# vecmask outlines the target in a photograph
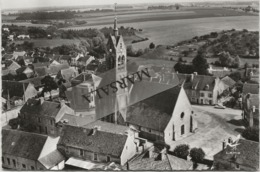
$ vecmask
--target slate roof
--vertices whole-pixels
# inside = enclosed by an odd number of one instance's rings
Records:
[[[69,65],[67,64],[61,64],[59,65],[53,65],[49,66],[49,70],[50,74],[56,74],[54,75],[58,74],[58,73],[60,70],[69,68]]]
[[[29,67],[25,66],[22,67],[16,70],[16,73],[19,74],[23,73],[27,68],[31,69]],[[31,70],[32,72],[34,71],[32,70]]]
[[[72,85],[76,85],[81,83],[84,82],[93,82],[92,74],[91,74],[87,72],[83,72],[81,73],[77,76],[71,80]]]
[[[102,131],[111,133],[124,134],[128,132],[129,128],[129,127],[121,125],[118,125],[111,123],[98,120],[96,121],[95,121],[91,123],[87,124],[82,127],[86,128],[91,129],[95,127],[99,127],[99,130]]]
[[[247,93],[254,94],[259,94],[259,84],[254,84],[244,83],[243,88],[243,94],[249,94]]]
[[[5,54],[2,56],[2,60],[6,60],[11,59],[13,58],[13,54]]]
[[[67,81],[69,81],[78,74],[78,73],[75,68],[68,68],[66,69],[61,69],[58,73],[56,77],[57,79],[61,79],[62,78],[66,80]]]
[[[80,57],[77,61],[87,62],[86,61],[92,56],[88,55],[86,55],[88,56]]]
[[[24,105],[21,109],[20,112],[23,113],[33,113],[35,115],[42,116],[46,116],[56,118],[57,115],[61,108],[60,103],[52,102],[48,101],[44,101],[41,105],[40,100],[29,99]]]
[[[45,67],[38,67],[34,68],[34,70],[38,75],[39,76],[44,76],[48,74],[48,70],[47,67],[43,66]]]
[[[65,126],[60,140],[58,144],[71,147],[74,147],[88,151],[93,152],[99,153],[116,156],[116,157],[120,157],[124,148],[127,138],[127,136],[125,135],[118,134],[105,132],[103,131],[97,131],[93,135],[93,130],[79,127],[69,126]]]
[[[154,152],[152,157],[148,157],[150,156],[146,154],[149,152],[145,152],[138,157],[129,162],[129,170],[191,170],[192,168],[193,163],[190,161],[185,160],[174,156],[172,155],[166,154],[166,158],[164,159],[159,159],[159,153]]]
[[[161,92],[150,97],[140,101],[135,101],[139,103],[136,103],[128,107],[127,116],[126,121],[132,124],[133,124],[158,131],[164,131],[164,130],[168,124],[172,116],[173,111],[177,102],[179,93],[181,88],[179,86],[175,86],[175,87],[165,90]],[[147,87],[141,87],[144,88],[152,88],[149,86]],[[132,95],[131,93],[131,97],[132,99]],[[151,84],[153,83],[148,83]]]
[[[66,113],[61,119],[60,121],[64,124],[66,125],[75,126],[82,126],[86,125],[91,122],[93,121],[92,117],[88,115],[81,116],[77,116],[69,114]]]
[[[47,139],[47,136],[37,134],[33,133],[29,133],[17,130],[14,130],[2,129],[2,150],[3,154],[6,154],[11,155],[15,157],[21,157],[27,159],[33,160],[37,160],[40,155],[40,154]]]
[[[218,77],[221,78],[226,76],[230,74],[231,72],[232,71],[220,70],[215,70],[211,71],[211,72],[214,77]]]
[[[58,59],[61,60],[68,60],[72,58],[70,55],[63,55]]]
[[[236,152],[240,152],[240,154],[236,154],[236,158],[234,158],[234,154],[226,153],[228,152],[232,152],[231,148],[228,145],[227,148],[214,155],[214,160],[219,159],[226,161],[231,161],[239,164],[245,166],[255,168],[253,169],[258,170],[259,168],[259,143],[253,141],[241,139],[238,141],[239,145],[237,147]]]
[[[66,159],[65,158],[58,150],[56,150],[43,157],[39,159],[39,162],[47,168],[45,169],[49,169],[55,166],[62,161]]]
[[[41,81],[44,77],[42,76],[40,77],[36,77],[24,80],[19,81],[19,82],[26,83],[30,83],[34,85],[34,87],[37,87],[42,86]]]
[[[8,93],[9,90],[9,94],[10,98],[14,97],[14,96],[22,98],[24,94],[24,92],[27,88],[29,84],[27,83],[23,83],[16,81],[7,81],[3,80],[2,83],[2,97],[3,97],[7,99]]]
[[[203,75],[187,74],[177,74],[178,77],[180,81],[180,85],[181,84],[185,81],[184,85],[184,89],[192,89],[200,91],[205,90],[205,89],[207,85],[209,86],[208,90],[211,91],[213,90],[215,85],[215,81],[216,77]],[[192,78],[193,75],[193,80]]]
[[[222,80],[224,84],[228,85],[229,87],[233,87],[236,83],[233,79],[228,76],[225,77],[220,80]]]
[[[50,64],[50,62],[37,62],[39,63],[35,63],[31,64],[35,67],[34,68],[44,67],[48,67]]]

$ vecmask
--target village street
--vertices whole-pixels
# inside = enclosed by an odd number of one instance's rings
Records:
[[[194,110],[196,115],[194,116],[198,123],[198,128],[194,134],[179,141],[176,141],[176,145],[183,144],[188,144],[192,149],[193,147],[202,148],[206,154],[205,158],[213,161],[213,156],[218,152],[222,150],[222,141],[226,140],[230,137],[234,138],[243,131],[243,127],[241,119],[241,115],[242,111],[241,110],[229,109],[230,108],[224,109],[216,109],[212,106],[201,106],[193,105]]]

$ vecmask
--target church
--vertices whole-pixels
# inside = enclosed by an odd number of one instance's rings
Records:
[[[171,73],[169,77],[165,77],[163,81],[154,81],[150,78],[147,78],[141,82],[135,83],[137,84],[126,83],[127,87],[119,90],[114,94],[113,94],[112,90],[107,90],[108,94],[101,99],[96,99],[96,110],[97,120],[99,120],[114,123],[120,125],[126,125],[138,131],[140,137],[153,141],[161,141],[169,145],[174,145],[174,141],[179,140],[194,133],[197,128],[197,123],[194,117],[195,114],[184,90],[179,84],[179,80],[177,74]],[[99,87],[105,86],[113,82],[125,77],[129,74],[127,70],[127,61],[126,46],[124,42],[123,37],[119,32],[117,26],[117,18],[114,19],[114,33],[109,37],[107,45],[108,51],[106,58],[107,71],[98,76],[102,78],[99,82]]]

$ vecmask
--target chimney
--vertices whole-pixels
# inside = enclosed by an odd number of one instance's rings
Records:
[[[199,74],[196,72],[194,72],[195,77],[197,75]]]
[[[252,106],[252,112],[255,113],[256,107],[254,106]]]
[[[101,127],[96,126],[93,128],[93,132],[92,135],[95,135],[96,133],[100,128]]]
[[[60,100],[60,105],[62,108],[65,104],[65,101],[64,100]]]
[[[39,98],[41,104],[43,104],[44,100],[44,98],[42,97]]]
[[[191,83],[194,79],[194,74],[191,74]]]
[[[222,149],[223,151],[226,147],[226,143],[225,139],[222,143]]]

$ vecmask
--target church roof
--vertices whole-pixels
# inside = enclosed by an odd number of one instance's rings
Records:
[[[164,131],[164,130],[168,124],[172,116],[173,111],[177,102],[179,93],[180,93],[181,88],[179,86],[175,86],[175,87],[165,90],[161,92],[134,104],[128,107],[127,116],[127,117],[126,121],[132,124],[133,124],[147,128],[153,129],[157,131]],[[145,87],[141,87],[144,88],[153,89],[161,86],[156,83],[147,82],[143,82],[139,84],[136,85],[144,86],[144,83],[151,85],[155,85],[157,86],[152,88],[151,86]],[[133,94],[135,94],[138,92],[132,92],[131,97],[132,99]],[[153,92],[153,90],[150,91]]]

